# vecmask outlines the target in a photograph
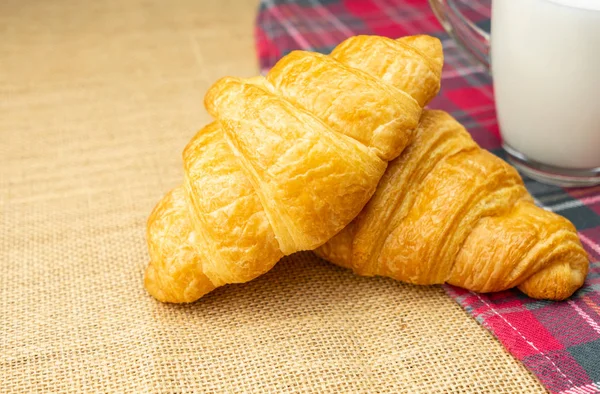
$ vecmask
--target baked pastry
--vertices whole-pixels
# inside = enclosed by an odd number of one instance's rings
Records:
[[[424,285],[448,283],[476,292],[493,292],[517,287],[532,298],[562,300],[573,294],[584,283],[589,263],[588,257],[579,240],[575,227],[565,218],[536,206],[516,170],[499,158],[478,146],[463,127],[446,112],[425,110],[411,143],[398,158],[390,163],[373,197],[355,220],[327,243],[316,250],[317,254],[327,260],[366,276],[380,275],[415,284]]]
[[[372,196],[389,160],[396,158],[411,140],[424,106],[439,90],[443,58],[440,40],[427,36],[404,37],[398,40],[374,36],[357,36],[344,41],[329,56],[297,50],[282,58],[266,76],[247,79],[228,77],[217,81],[205,95],[205,107],[215,120],[196,135],[184,150],[185,183],[169,193],[157,204],[148,221],[147,236],[151,261],[145,275],[145,287],[157,299],[168,302],[192,302],[213,289],[224,284],[246,282],[268,271],[282,256],[319,247],[352,221]]]

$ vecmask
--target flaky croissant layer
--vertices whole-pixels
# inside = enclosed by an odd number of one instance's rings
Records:
[[[344,41],[328,56],[298,50],[283,57],[266,76],[246,79],[228,77],[217,81],[205,95],[205,107],[216,120],[203,129],[190,141],[183,154],[185,174],[184,184],[164,196],[150,216],[147,227],[150,261],[145,277],[145,287],[158,300],[170,302],[191,302],[217,287],[225,284],[246,282],[268,271],[282,256],[319,247],[350,223],[370,199],[390,160],[397,158],[411,140],[424,107],[439,91],[443,56],[440,40],[427,36],[406,37],[396,40],[374,36],[356,36]]]
[[[390,163],[373,197],[356,219],[315,253],[329,261],[352,270],[361,275],[380,275],[411,283],[424,285],[448,283],[477,292],[494,292],[516,287],[534,298],[561,300],[570,296],[582,285],[587,274],[589,261],[572,224],[563,217],[536,206],[515,169],[502,160],[479,147],[461,125],[446,112],[425,110],[412,141],[402,155]]]

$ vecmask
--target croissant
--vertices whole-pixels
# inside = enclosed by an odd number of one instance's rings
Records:
[[[446,112],[425,109],[412,142],[399,157],[390,163],[373,197],[354,221],[315,252],[322,258],[365,276],[379,275],[410,283],[423,285],[447,283],[476,292],[493,292],[517,287],[530,297],[553,300],[564,300],[581,287],[587,274],[589,261],[572,224],[563,217],[536,206],[515,169],[499,158],[478,146],[463,127]]]
[[[356,36],[344,41],[328,56],[312,52],[295,51],[282,58],[266,76],[244,79],[229,77],[217,81],[205,94],[205,107],[215,120],[195,135],[183,152],[185,179],[182,185],[167,193],[152,212],[146,224],[150,261],[145,273],[145,288],[158,300],[168,302],[191,302],[223,284],[246,282],[266,272],[282,257],[301,250],[312,250],[322,245],[351,222],[373,195],[389,161],[397,157],[411,140],[424,107],[439,91],[443,56],[440,40],[427,36],[406,37],[396,40],[374,36]]]

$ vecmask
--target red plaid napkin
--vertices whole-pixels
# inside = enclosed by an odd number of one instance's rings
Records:
[[[541,184],[524,177],[527,187],[539,205],[565,216],[577,226],[581,240],[593,261],[585,286],[566,302],[550,302],[530,299],[516,290],[487,295],[477,294],[450,286],[445,286],[447,293],[496,336],[509,352],[524,363],[550,391],[566,393],[600,393],[600,260],[600,187],[584,189],[565,189]],[[445,51],[445,63],[441,93],[429,106],[448,111],[470,131],[476,141],[483,147],[503,157],[494,106],[493,91],[490,78],[479,68],[473,65],[442,29],[424,0],[262,0],[257,20],[256,41],[261,70],[265,73],[282,56],[295,49],[311,50],[326,53],[347,37],[358,34],[374,34],[392,37],[425,33],[441,38]],[[489,26],[489,19],[475,7],[478,2],[465,2],[467,15],[474,18],[482,27]]]

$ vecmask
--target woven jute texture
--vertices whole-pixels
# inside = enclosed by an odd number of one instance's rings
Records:
[[[161,195],[182,180],[181,150],[197,129],[209,120],[201,106],[203,94],[211,82],[223,75],[251,76],[257,73],[251,28],[257,5],[254,1],[156,0],[111,0],[88,2],[72,0],[3,0],[0,4],[0,393],[58,392],[130,392],[135,393],[228,392],[544,392],[536,379],[511,357],[493,337],[466,314],[437,287],[414,287],[379,278],[360,278],[304,252],[281,261],[270,273],[251,283],[221,288],[191,306],[162,305],[147,295],[142,286],[142,272],[148,260],[144,236],[146,217]]]

